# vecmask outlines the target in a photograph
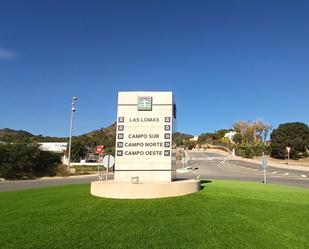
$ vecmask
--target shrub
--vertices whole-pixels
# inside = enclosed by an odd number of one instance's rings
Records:
[[[248,146],[243,145],[239,146],[236,150],[236,155],[239,156],[246,158],[253,158],[254,154],[253,150],[252,150],[251,146]]]
[[[240,133],[236,133],[238,134],[235,134],[233,138],[233,142],[237,144],[241,144],[242,142],[242,135]]]
[[[60,162],[60,156],[54,154],[49,152],[41,151],[38,145],[34,143],[27,141],[23,141],[23,142],[11,144],[0,144],[0,177],[7,179],[29,179],[46,175],[54,175],[56,167]]]
[[[270,153],[270,149],[269,145],[266,144],[262,142],[252,146],[248,145],[240,145],[236,146],[235,151],[236,149],[236,155],[239,156],[246,158],[252,158],[255,156],[261,156],[263,153],[268,154]]]

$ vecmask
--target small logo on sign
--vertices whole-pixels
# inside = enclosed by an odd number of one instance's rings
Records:
[[[170,125],[165,125],[164,128],[165,126],[165,131],[170,131]]]
[[[170,133],[165,133],[164,136],[165,139],[170,139]]]
[[[170,142],[165,142],[164,145],[164,147],[170,147]]]
[[[164,152],[164,156],[170,156],[170,150],[165,150]]]
[[[152,97],[138,97],[138,111],[151,111],[152,109]]]
[[[170,122],[170,117],[165,117],[165,122],[168,123]]]

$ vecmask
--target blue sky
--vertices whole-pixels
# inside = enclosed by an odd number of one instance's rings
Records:
[[[230,0],[196,1],[158,1],[71,1],[49,0],[27,1],[1,0],[0,8],[0,128],[6,127],[27,130],[35,134],[58,136],[68,136],[71,96],[78,96],[74,133],[79,134],[110,125],[116,118],[117,91],[138,90],[174,91],[178,112],[177,127],[180,131],[196,135],[201,133],[231,127],[236,120],[253,120],[260,119],[276,127],[280,123],[294,121],[308,123],[309,87],[309,1],[234,1]]]

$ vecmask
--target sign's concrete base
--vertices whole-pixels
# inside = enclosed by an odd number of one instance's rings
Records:
[[[161,198],[170,197],[181,196],[193,193],[199,191],[201,187],[199,180],[189,179],[187,180],[178,180],[170,182],[154,182],[132,183],[128,182],[106,181],[95,181],[91,183],[91,194],[95,196],[108,198],[123,199],[142,199]]]

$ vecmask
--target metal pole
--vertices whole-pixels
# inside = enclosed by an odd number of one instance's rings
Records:
[[[288,160],[287,164],[289,164],[290,154],[291,147],[289,146],[286,147],[288,154]]]
[[[98,160],[98,168],[97,169],[99,179],[100,177],[99,169],[100,163],[100,155],[99,153]]]
[[[110,162],[110,155],[106,155],[108,156],[108,162],[106,170],[106,182],[108,179],[109,168]]]
[[[68,159],[67,172],[68,176],[70,172],[71,156],[71,149],[72,137],[73,123],[73,119],[74,113],[76,109],[75,108],[75,102],[77,99],[77,97],[73,97],[72,100],[71,116],[70,123],[70,127],[69,144]]]
[[[262,160],[262,164],[264,171],[263,169],[264,175],[264,184],[267,184],[266,175],[267,164],[267,160],[265,156],[265,154],[263,151]]]

